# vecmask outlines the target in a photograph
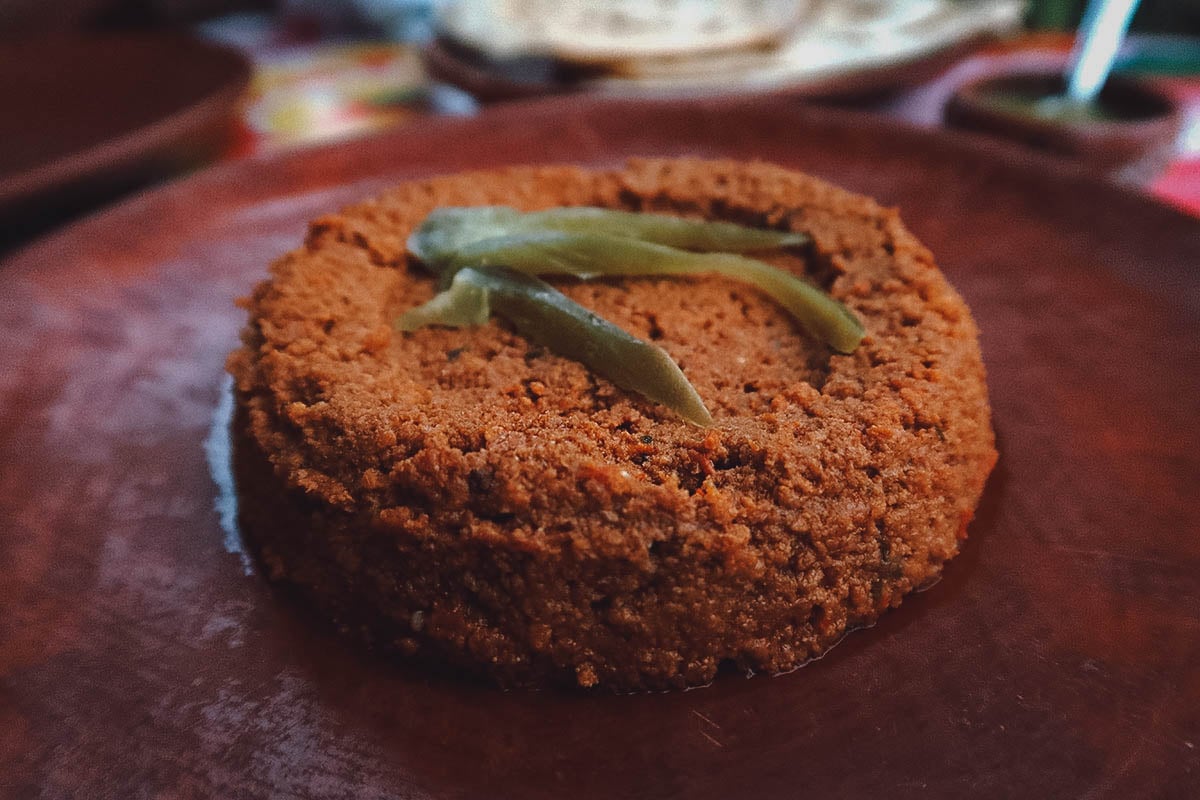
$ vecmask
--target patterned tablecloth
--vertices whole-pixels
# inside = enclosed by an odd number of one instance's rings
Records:
[[[1177,156],[1170,166],[1150,187],[1150,192],[1200,217],[1200,78],[1163,80],[1164,86],[1189,109],[1189,121],[1180,139]]]

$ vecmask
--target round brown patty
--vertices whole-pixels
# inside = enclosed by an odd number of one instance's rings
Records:
[[[623,169],[590,171],[567,166],[507,169],[417,181],[312,224],[306,246],[281,258],[247,303],[251,321],[228,365],[236,380],[238,474],[244,532],[271,576],[294,584],[319,612],[378,647],[469,669],[507,686],[568,681],[623,689],[677,687],[709,682],[722,664],[769,672],[788,670],[813,657],[935,577],[957,551],[996,456],[976,327],[965,305],[894,211],[802,174],[763,164],[671,160],[632,162]],[[408,234],[437,206],[503,204],[529,210],[562,205],[596,205],[720,219],[811,234],[811,248],[763,258],[821,284],[862,318],[869,335],[852,355],[839,355],[807,335],[780,307],[745,284],[716,277],[556,282],[565,294],[635,335],[658,343],[676,359],[715,417],[715,428],[702,429],[521,337],[499,319],[475,329],[430,328],[402,335],[391,328],[396,316],[435,293],[435,281],[405,253]]]

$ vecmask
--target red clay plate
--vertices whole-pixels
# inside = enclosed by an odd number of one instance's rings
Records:
[[[1196,494],[1200,465],[1200,222],[1065,167],[951,135],[898,130],[888,122],[783,104],[555,102],[510,107],[467,121],[430,119],[385,137],[223,167],[128,202],[29,248],[0,267],[0,570],[0,794],[19,797],[596,798],[653,797],[1194,797],[1200,782],[1200,540]],[[631,154],[756,157],[807,170],[897,205],[971,304],[981,328],[1002,455],[966,546],[941,583],[805,668],[779,678],[726,676],[704,690],[665,694],[506,693],[397,667],[355,650],[311,621],[228,550],[205,445],[223,390],[222,364],[244,320],[232,301],[265,275],[269,259],[300,242],[306,220],[407,177],[518,162],[616,163]]]

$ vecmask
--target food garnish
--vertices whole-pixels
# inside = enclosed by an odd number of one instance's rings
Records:
[[[521,212],[508,206],[478,206],[474,207],[444,207],[433,210],[408,241],[408,250],[434,269],[448,256],[467,244],[495,237],[554,231],[569,233],[607,234],[689,250],[739,253],[799,246],[809,243],[809,237],[802,233],[774,231],[717,221],[699,221],[661,214],[622,211],[591,207],[563,207],[534,212]]]
[[[755,259],[732,253],[696,253],[650,242],[607,234],[544,232],[500,236],[466,244],[444,258],[451,270],[473,265],[502,265],[530,275],[571,275],[585,280],[598,277],[625,276],[661,276],[717,274],[747,283],[764,292],[788,311],[810,334],[843,353],[853,352],[863,337],[862,325],[844,306],[820,290],[792,274]]]
[[[710,426],[713,420],[695,389],[665,350],[631,335],[578,304],[538,277],[495,266],[465,267],[456,271],[449,287],[424,304],[405,313],[396,321],[400,330],[409,331],[432,324],[460,327],[485,323],[493,312],[509,321],[519,333],[534,342],[580,362],[621,387],[639,393],[676,411],[686,420],[702,427]]]
[[[845,306],[797,276],[740,253],[797,246],[809,242],[804,234],[755,229],[731,223],[697,221],[668,216],[579,207],[525,213],[503,206],[435,209],[408,241],[408,250],[441,279],[444,290],[428,302],[401,315],[396,326],[408,332],[433,323],[455,327],[483,324],[494,310],[527,338],[580,362],[619,385],[668,406],[692,423],[708,427],[713,422],[695,389],[665,351],[633,336],[578,305],[536,275],[571,275],[581,279],[618,276],[665,276],[717,274],[751,284],[783,306],[810,334],[842,353],[852,352],[866,334],[860,322]]]

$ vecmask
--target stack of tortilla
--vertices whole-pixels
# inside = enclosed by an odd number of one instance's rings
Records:
[[[982,36],[1006,33],[1019,26],[1024,0],[701,0],[453,0],[441,9],[434,68],[448,56],[476,70],[537,91],[590,90],[621,94],[706,94],[732,91],[778,91],[917,60]]]

